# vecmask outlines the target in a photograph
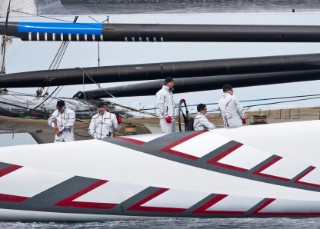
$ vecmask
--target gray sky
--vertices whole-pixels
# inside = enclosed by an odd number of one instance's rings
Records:
[[[198,60],[278,55],[291,54],[297,54],[320,53],[320,43],[226,43],[222,42],[198,43],[146,43],[102,42],[100,46],[100,66],[178,61]],[[236,13],[228,14],[224,13],[216,14],[150,14],[110,15],[110,23],[132,23],[197,24],[269,24],[320,25],[320,13],[295,13],[266,13],[252,14]],[[7,73],[48,69],[55,54],[60,44],[59,42],[24,42],[16,38],[8,48],[6,68]],[[280,84],[276,85],[235,88],[236,95],[242,100],[295,95],[316,94],[320,92],[320,81],[309,81],[311,82]],[[61,63],[59,68],[90,67],[98,65],[97,56],[98,44],[94,42],[71,42]],[[178,94],[174,96],[177,103],[181,98],[185,98],[189,104],[206,103],[212,103],[217,102],[221,94],[220,90],[215,91],[197,92]],[[154,106],[155,96],[145,96],[133,98],[120,98],[114,101],[130,106],[138,102],[145,107]],[[80,90],[96,89],[97,85],[64,86],[58,96],[70,97]],[[281,105],[282,107],[308,105],[320,105],[320,99],[307,102]],[[49,21],[48,19],[27,17],[20,19],[11,19],[11,21],[25,20],[32,21]],[[94,22],[88,16],[81,16],[77,22]],[[15,91],[35,93],[36,88],[31,89],[12,89]],[[114,83],[112,84],[101,84],[102,88],[117,85],[124,83]],[[97,21],[103,21],[107,16],[93,16]],[[71,22],[73,18],[62,17]]]

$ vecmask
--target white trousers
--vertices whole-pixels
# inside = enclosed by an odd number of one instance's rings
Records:
[[[171,133],[175,132],[175,128],[176,124],[175,118],[172,118],[172,122],[171,123],[167,123],[165,119],[163,118],[161,118],[160,121],[160,126],[162,130],[163,133]]]
[[[61,135],[59,136],[55,135],[55,139],[54,141],[55,143],[62,142],[67,142],[76,140],[74,138],[74,134],[73,129],[70,133],[70,131],[63,131]]]

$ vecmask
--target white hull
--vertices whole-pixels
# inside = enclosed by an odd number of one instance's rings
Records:
[[[107,139],[106,141],[92,140],[65,143],[6,147],[0,149],[0,220],[95,221],[134,216],[171,217],[253,217],[306,216],[320,216],[320,178],[318,142],[320,134],[320,121],[303,122],[249,126],[236,129],[219,129],[208,132],[188,132],[165,135],[144,135]]]

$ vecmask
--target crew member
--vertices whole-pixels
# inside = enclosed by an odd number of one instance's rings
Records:
[[[224,127],[227,128],[235,128],[240,127],[245,124],[246,124],[245,114],[244,113],[243,108],[239,101],[237,97],[232,94],[234,94],[232,86],[229,84],[225,84],[223,87],[223,91],[224,93],[219,101],[219,107],[224,123]]]
[[[54,142],[63,142],[74,141],[74,130],[75,116],[75,112],[71,109],[67,107],[66,106],[64,101],[62,100],[58,100],[56,106],[57,110],[53,112],[51,116],[48,120],[48,124],[52,127],[53,127],[55,133],[55,137]]]
[[[113,135],[114,130],[119,130],[120,128],[121,118],[117,118],[115,114],[111,113],[106,110],[106,105],[104,102],[100,102],[97,109],[98,113],[93,116],[90,123],[89,129],[89,133],[93,138],[97,139],[101,139],[107,137],[112,137]]]
[[[206,116],[207,112],[207,108],[205,104],[200,103],[200,104],[197,105],[197,109],[198,113],[196,116],[194,120],[194,125],[193,123],[194,130],[211,130],[215,128],[215,126],[213,123],[209,122]]]
[[[163,133],[170,133],[175,132],[175,108],[173,96],[174,82],[173,78],[169,77],[167,77],[164,82],[164,84],[160,90],[156,93],[156,97],[157,105],[156,105],[160,121],[160,125]]]

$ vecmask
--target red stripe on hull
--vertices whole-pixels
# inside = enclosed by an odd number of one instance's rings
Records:
[[[276,200],[273,198],[269,198],[271,199],[268,199],[263,203],[254,211],[250,214],[255,215],[259,215],[264,214],[259,212],[274,201]]]
[[[304,185],[315,187],[319,188],[320,186],[320,184],[316,184],[307,182],[301,181],[300,180],[315,169],[315,167],[311,166],[313,167],[311,167],[306,171],[294,180],[294,183]]]
[[[73,200],[83,195],[108,182],[109,181],[101,180],[100,180],[95,183],[76,193],[62,200],[55,204],[55,206],[72,207],[83,208],[87,208],[106,209],[110,209],[116,206],[118,204],[110,203],[99,203],[91,202],[75,201]]]
[[[283,181],[290,181],[290,179],[286,178],[273,175],[263,173],[261,172],[271,166],[283,158],[279,156],[277,156],[269,162],[264,165],[260,168],[254,171],[253,171],[252,175],[253,174],[269,178]]]
[[[174,150],[170,149],[190,139],[206,132],[208,131],[202,131],[198,132],[191,134],[188,136],[178,140],[178,141],[171,143],[171,144],[160,149],[160,151],[175,155],[177,156],[186,158],[192,160],[196,160],[200,158],[192,155],[187,154]]]
[[[24,201],[28,199],[28,197],[19,196],[6,194],[0,194],[0,201],[10,202],[14,202],[19,203]]]
[[[241,215],[245,213],[242,211],[230,211],[212,210],[206,210],[211,207],[220,201],[228,196],[228,195],[221,194],[214,197],[210,200],[194,211],[191,213],[200,214],[224,214]]]
[[[22,166],[16,165],[12,165],[10,166],[9,166],[1,170],[0,171],[0,177],[1,177],[10,173],[21,168],[22,168]]]
[[[152,194],[138,202],[127,209],[129,211],[134,211],[153,212],[157,212],[176,213],[181,213],[187,209],[184,208],[179,208],[161,207],[156,207],[144,206],[140,206],[160,195],[169,190],[170,189],[165,188],[161,188]]]
[[[145,142],[138,140],[130,138],[119,137],[115,137],[115,138],[126,141],[136,144],[141,145],[145,144]]]
[[[230,154],[243,145],[244,144],[238,143],[237,144],[231,147],[208,161],[206,162],[209,164],[211,164],[219,167],[223,167],[229,169],[230,169],[242,172],[246,172],[247,170],[247,169],[242,168],[226,164],[218,162],[220,160]]]

